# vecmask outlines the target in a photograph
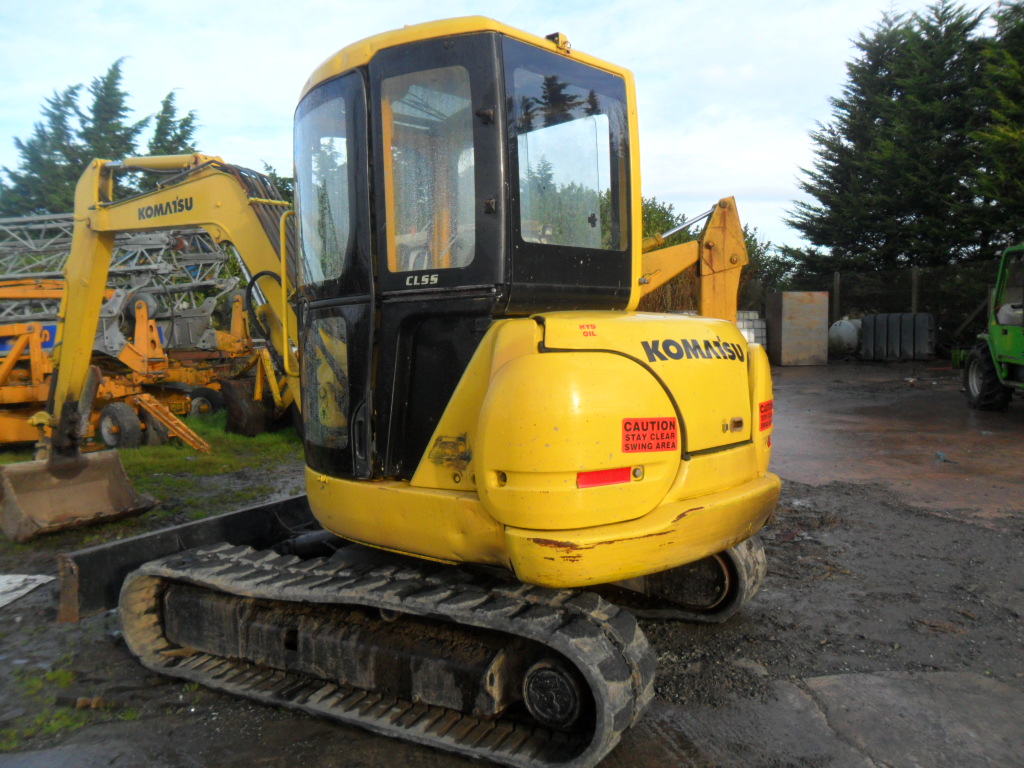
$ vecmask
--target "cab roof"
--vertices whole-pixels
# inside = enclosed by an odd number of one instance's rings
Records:
[[[305,83],[300,95],[300,99],[321,83],[352,69],[367,65],[377,52],[396,46],[428,39],[481,32],[496,32],[572,58],[631,80],[631,73],[626,69],[588,55],[576,52],[567,46],[563,49],[551,40],[528,33],[483,16],[470,16],[411,25],[395,30],[374,35],[346,46],[319,65]]]

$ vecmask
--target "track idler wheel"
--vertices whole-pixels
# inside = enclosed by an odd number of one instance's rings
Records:
[[[586,698],[585,689],[575,674],[562,663],[551,659],[545,659],[534,664],[525,674],[522,689],[523,700],[531,716],[542,725],[559,730],[569,730],[578,722],[583,711]]]
[[[655,599],[639,607],[630,606],[629,610],[638,617],[686,620],[701,623],[721,623],[732,617],[759,591],[767,572],[767,562],[765,552],[759,537],[755,535],[734,547],[699,561],[623,584],[629,589],[640,591],[649,598]]]

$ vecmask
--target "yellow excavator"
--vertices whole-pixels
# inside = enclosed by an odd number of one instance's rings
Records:
[[[716,622],[731,616],[757,591],[767,567],[757,534],[773,514],[781,483],[769,470],[774,402],[769,365],[761,346],[747,343],[734,324],[739,273],[748,260],[734,200],[714,204],[698,240],[666,248],[663,237],[642,239],[636,88],[628,70],[575,51],[561,33],[540,38],[480,17],[415,25],[359,41],[326,60],[306,82],[295,114],[296,270],[281,317],[298,335],[298,355],[285,366],[300,377],[308,507],[323,529],[268,549],[214,543],[145,562],[122,581],[120,608],[127,644],[146,666],[161,673],[461,754],[514,766],[593,766],[609,752],[652,700],[655,660],[634,613]],[[693,264],[699,265],[703,317],[636,312],[641,297]],[[175,225],[192,199],[168,183],[165,204],[124,205],[125,216],[162,216]],[[60,389],[57,397],[73,405],[76,390]]]

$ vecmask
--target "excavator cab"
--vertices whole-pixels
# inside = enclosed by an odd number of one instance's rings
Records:
[[[462,374],[494,319],[557,309],[627,309],[632,302],[633,143],[630,138],[633,91],[629,72],[569,53],[568,45],[541,48],[499,30],[482,30],[404,41],[402,32],[370,40],[374,52],[365,63],[336,74],[346,55],[328,61],[313,78],[295,114],[296,195],[301,247],[299,293],[306,446],[310,467],[335,477],[410,479]]]

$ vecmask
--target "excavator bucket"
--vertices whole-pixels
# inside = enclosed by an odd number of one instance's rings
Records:
[[[2,467],[2,498],[0,502],[0,528],[10,540],[24,542],[38,535],[116,519],[146,512],[158,503],[152,496],[137,493],[128,479],[117,452],[112,450],[86,454],[74,459],[62,459],[25,462]]]

